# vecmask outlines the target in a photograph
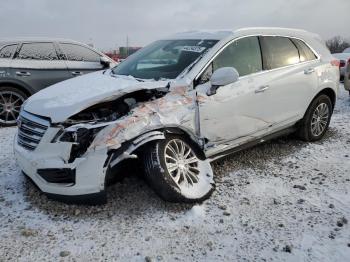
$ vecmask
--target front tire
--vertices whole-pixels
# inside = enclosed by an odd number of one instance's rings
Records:
[[[16,121],[20,111],[20,109],[23,103],[27,98],[26,94],[20,90],[14,87],[7,86],[4,86],[0,87],[0,126],[8,127],[10,126],[14,126],[16,125]]]
[[[332,102],[328,96],[322,94],[315,98],[310,105],[304,117],[301,122],[298,132],[300,138],[305,141],[317,141],[321,139],[325,134],[328,128],[333,110]]]
[[[146,179],[155,192],[163,199],[170,202],[199,202],[208,198],[214,190],[213,172],[208,160],[200,160],[198,157],[198,151],[195,145],[192,144],[190,140],[180,136],[175,136],[171,135],[164,140],[157,141],[147,146],[144,153],[144,162]]]

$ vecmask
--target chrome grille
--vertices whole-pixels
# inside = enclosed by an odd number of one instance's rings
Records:
[[[32,151],[36,149],[46,131],[49,126],[50,122],[43,118],[30,114],[26,112],[22,111],[18,119],[19,126],[18,130],[17,139],[18,144],[27,149]]]

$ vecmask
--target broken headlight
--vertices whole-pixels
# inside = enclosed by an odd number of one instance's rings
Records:
[[[59,142],[68,142],[73,144],[72,146],[71,153],[69,161],[70,163],[74,161],[74,159],[80,157],[85,153],[99,131],[105,127],[103,126],[101,127],[95,128],[91,128],[77,127],[77,128],[73,130],[69,128],[65,130],[60,131],[53,140],[52,143]]]
[[[64,142],[79,143],[83,143],[90,139],[92,130],[85,128],[79,128],[75,131],[63,131],[63,132],[59,138],[59,141]]]

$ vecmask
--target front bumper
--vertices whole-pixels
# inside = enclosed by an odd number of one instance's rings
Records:
[[[75,159],[73,163],[68,162],[70,155],[72,144],[63,142],[57,143],[51,143],[52,139],[59,129],[50,127],[42,138],[40,143],[35,150],[30,151],[21,146],[17,142],[17,135],[14,142],[14,148],[15,158],[22,171],[44,192],[52,196],[79,196],[99,194],[105,191],[105,175],[106,169],[104,166],[108,156],[106,149],[92,151],[80,158]],[[46,177],[54,170],[63,172],[61,174],[68,174],[64,179],[60,181]],[[75,179],[68,179],[70,173]],[[60,175],[56,171],[55,176]],[[58,183],[53,183],[57,181]]]

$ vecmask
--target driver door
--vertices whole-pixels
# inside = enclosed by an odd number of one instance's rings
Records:
[[[214,71],[222,67],[234,67],[238,72],[240,76],[237,82],[219,87],[214,95],[207,95],[207,91],[210,87],[210,81],[198,86],[197,90],[199,105],[199,113],[201,136],[209,140],[208,147],[220,145],[227,146],[231,145],[240,138],[249,138],[257,132],[264,132],[270,124],[264,119],[263,115],[264,107],[266,106],[256,90],[261,88],[251,75],[262,71],[262,59],[258,37],[247,37],[235,41],[229,45],[215,58],[211,64],[198,81],[205,82]]]

